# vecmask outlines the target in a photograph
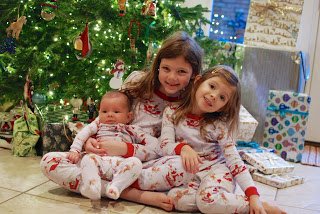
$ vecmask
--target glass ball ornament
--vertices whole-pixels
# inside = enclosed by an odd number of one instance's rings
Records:
[[[41,17],[46,21],[50,21],[54,19],[55,17],[55,13],[47,13],[46,11],[42,10],[41,13]]]
[[[41,16],[44,20],[49,21],[50,21],[55,18],[57,9],[58,8],[57,4],[57,0],[48,0],[45,2],[41,3]]]

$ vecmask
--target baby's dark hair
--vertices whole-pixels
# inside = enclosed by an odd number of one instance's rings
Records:
[[[201,78],[196,81],[190,93],[181,103],[174,115],[174,123],[178,125],[179,121],[187,114],[185,113],[191,113],[193,105],[196,101],[195,95],[198,89],[203,82],[213,77],[219,77],[224,79],[230,86],[235,88],[235,89],[225,106],[217,112],[209,113],[205,113],[203,119],[200,123],[201,131],[201,136],[205,136],[205,131],[204,127],[209,124],[213,124],[215,120],[220,120],[226,122],[229,126],[229,133],[230,135],[237,130],[239,121],[239,114],[241,102],[241,87],[240,82],[236,73],[231,67],[223,65],[218,65],[208,69],[202,74]]]
[[[130,99],[130,98],[125,92],[116,90],[110,90],[112,91],[108,91],[102,96],[101,101],[104,99],[111,98],[116,98],[121,97],[125,98],[128,106],[128,110],[131,111],[132,111],[132,107],[133,103],[132,99]]]
[[[139,99],[148,99],[152,97],[155,89],[159,89],[160,85],[160,82],[158,78],[161,60],[165,58],[168,59],[176,58],[180,56],[184,57],[187,62],[191,64],[192,70],[192,79],[199,74],[202,68],[202,64],[203,50],[195,40],[184,31],[178,31],[173,34],[169,37],[163,42],[161,47],[158,51],[153,61],[152,65],[151,70],[146,72],[145,76],[138,82],[130,82],[125,85],[125,90],[129,92],[132,97]],[[193,81],[190,81],[189,85],[182,92],[181,97],[185,97],[185,93],[191,90]]]

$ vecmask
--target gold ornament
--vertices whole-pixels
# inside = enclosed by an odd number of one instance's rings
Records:
[[[79,36],[75,38],[74,41],[74,48],[77,50],[81,51],[83,46],[83,43],[80,36]]]

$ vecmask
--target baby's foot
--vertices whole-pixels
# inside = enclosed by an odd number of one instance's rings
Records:
[[[89,185],[84,185],[80,186],[79,191],[80,189],[81,194],[86,197],[93,200],[99,200],[101,197],[101,186],[95,182],[93,181],[91,181]]]
[[[106,191],[106,196],[109,198],[116,200],[120,197],[120,193],[118,189],[115,187],[107,186]]]

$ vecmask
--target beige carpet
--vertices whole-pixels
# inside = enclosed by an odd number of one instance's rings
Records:
[[[310,146],[312,145],[306,145],[303,152],[302,157],[301,163],[304,164],[308,165],[319,166],[320,168],[320,147]]]

